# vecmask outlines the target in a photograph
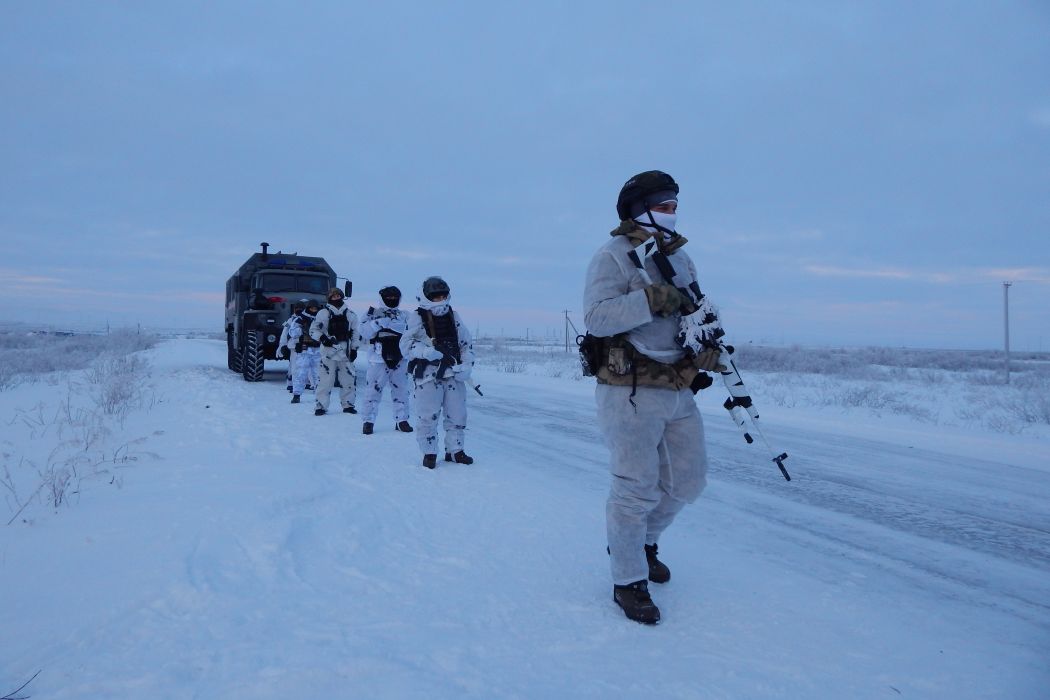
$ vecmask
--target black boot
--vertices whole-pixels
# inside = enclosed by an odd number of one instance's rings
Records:
[[[668,567],[657,558],[658,544],[644,546],[648,567],[648,579],[653,582],[658,583],[665,583],[670,580],[671,574]]]
[[[650,597],[647,586],[647,581],[640,580],[630,584],[614,586],[613,599],[622,609],[627,617],[634,621],[645,624],[657,624],[660,619],[660,612]]]
[[[295,395],[293,394],[291,401],[292,404],[296,404],[300,403],[300,395]]]
[[[362,428],[362,433],[366,435],[370,435],[374,433],[373,432],[374,424],[370,422],[364,422]]]
[[[399,421],[395,426],[395,431],[398,431],[408,433],[413,432],[413,427],[406,421]]]
[[[326,411],[326,409],[322,408],[316,408],[314,412],[315,417],[316,416],[321,416],[325,415]]]
[[[445,462],[454,462],[468,465],[473,463],[474,459],[461,450],[453,454],[445,452]]]
[[[352,405],[348,406],[347,406],[342,409],[343,413],[352,414],[356,414],[357,412],[356,408]]]
[[[437,458],[436,454],[425,454],[423,458],[423,466],[429,469],[436,469],[436,462]]]

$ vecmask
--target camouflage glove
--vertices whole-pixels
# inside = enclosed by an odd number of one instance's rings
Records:
[[[326,347],[334,347],[336,341],[331,337],[326,335],[322,335],[320,339],[320,343]]]
[[[653,314],[659,316],[668,316],[678,311],[685,300],[681,294],[675,287],[665,284],[654,284],[644,289],[650,309]]]
[[[721,353],[721,349],[707,349],[695,355],[693,363],[696,368],[706,371],[713,371],[720,372],[724,371],[728,368],[720,362]]]

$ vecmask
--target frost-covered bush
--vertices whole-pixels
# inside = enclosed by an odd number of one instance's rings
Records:
[[[1003,381],[1004,359],[1001,353],[994,351],[933,350],[901,348],[805,348],[800,346],[774,347],[746,344],[736,346],[735,360],[741,368],[746,367],[751,371],[786,372],[813,374],[827,374],[852,378],[877,377],[880,370],[920,370],[982,373],[991,381]],[[1015,353],[1012,357],[1012,367],[1019,371],[1033,371],[1050,375],[1050,353],[1027,353]]]
[[[136,351],[151,347],[157,339],[132,333],[116,333],[106,336],[35,336],[5,337],[0,349],[6,359],[19,358],[18,372],[7,386],[47,377],[52,385],[61,385],[57,371],[87,368],[83,374],[64,377],[65,389],[55,406],[49,409],[41,402],[30,408],[17,407],[8,425],[18,431],[23,447],[1,453],[0,490],[15,519],[32,503],[43,502],[55,509],[79,495],[83,480],[109,475],[113,484],[119,480],[113,469],[139,457],[129,452],[130,446],[139,444],[142,440],[133,440],[115,448],[111,445],[116,423],[122,424],[129,413],[143,406],[149,385],[149,363]],[[32,445],[51,444],[47,451],[34,451]],[[34,356],[43,356],[44,360],[33,362]],[[61,361],[54,361],[54,355],[64,356]]]
[[[93,397],[95,404],[105,415],[114,416],[122,422],[131,410],[140,404],[149,370],[148,364],[141,356],[132,354],[122,355],[108,353],[98,359],[87,374],[87,379],[94,387]]]
[[[491,367],[500,372],[515,374],[523,373],[534,374],[556,378],[570,378],[576,380],[582,379],[578,354],[574,345],[569,352],[565,352],[564,345],[558,344],[524,343],[512,344],[500,339],[495,339],[480,343],[475,343],[474,348],[478,365],[482,367]]]
[[[56,372],[84,369],[105,355],[122,356],[154,346],[158,339],[155,335],[119,330],[105,335],[68,335],[16,333],[0,333],[0,392],[22,383],[36,381],[44,375]]]

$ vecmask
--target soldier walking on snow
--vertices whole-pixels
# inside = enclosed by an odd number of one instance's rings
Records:
[[[320,302],[313,300],[303,300],[305,308],[302,313],[296,316],[296,323],[288,328],[289,342],[293,347],[295,362],[295,372],[293,376],[292,398],[290,403],[300,403],[304,388],[312,388],[316,386],[319,369],[320,355],[320,343],[309,336],[309,330],[321,306]]]
[[[445,430],[445,461],[471,465],[474,459],[464,452],[464,433],[466,426],[466,384],[475,360],[470,333],[457,314],[449,305],[450,291],[448,284],[439,277],[430,277],[424,280],[418,310],[409,315],[407,331],[400,341],[401,353],[409,360],[408,369],[414,380],[414,402],[417,414],[417,441],[423,454],[423,467],[435,469],[439,443],[437,432],[438,417],[444,412],[443,426]]]
[[[318,313],[310,328],[310,337],[321,344],[320,378],[316,393],[315,415],[320,416],[327,412],[331,391],[338,380],[340,386],[340,403],[344,413],[357,413],[354,404],[356,397],[356,376],[353,363],[357,356],[358,338],[358,323],[356,314],[345,303],[343,290],[332,287],[327,296],[328,303]]]
[[[631,620],[655,625],[661,614],[649,595],[647,581],[663,583],[670,579],[670,569],[657,558],[657,540],[685,505],[694,501],[706,485],[707,462],[703,424],[692,394],[711,383],[700,371],[722,369],[717,350],[690,355],[678,341],[684,297],[677,290],[697,281],[696,267],[683,248],[687,240],[675,231],[679,187],[668,174],[650,170],[628,180],[616,201],[620,224],[592,258],[585,281],[584,304],[586,326],[595,337],[596,399],[599,425],[611,454],[611,486],[606,506],[607,532],[614,600]],[[668,280],[652,258],[640,256],[637,265],[628,254],[646,241],[656,242],[660,262],[668,261],[674,274]]]
[[[298,354],[295,350],[295,341],[290,338],[291,327],[296,326],[308,300],[301,299],[292,305],[292,313],[284,323],[278,345],[281,356],[288,360],[289,364],[286,375],[287,391],[294,394],[293,387],[295,372],[295,364]]]
[[[395,286],[388,286],[379,291],[381,302],[379,306],[369,308],[360,325],[361,340],[368,343],[367,370],[362,408],[363,434],[372,434],[380,400],[385,386],[389,385],[395,418],[395,431],[412,432],[413,428],[409,423],[407,360],[403,357],[399,344],[407,328],[407,318],[405,312],[397,308],[401,299],[401,291]]]

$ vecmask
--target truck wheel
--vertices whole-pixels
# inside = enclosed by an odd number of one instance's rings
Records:
[[[241,355],[234,347],[232,332],[227,331],[228,362],[228,368],[233,371],[240,373],[241,371]]]
[[[245,381],[254,382],[261,381],[263,377],[264,361],[264,347],[258,332],[250,332],[246,334],[246,340],[242,362],[242,373]]]

